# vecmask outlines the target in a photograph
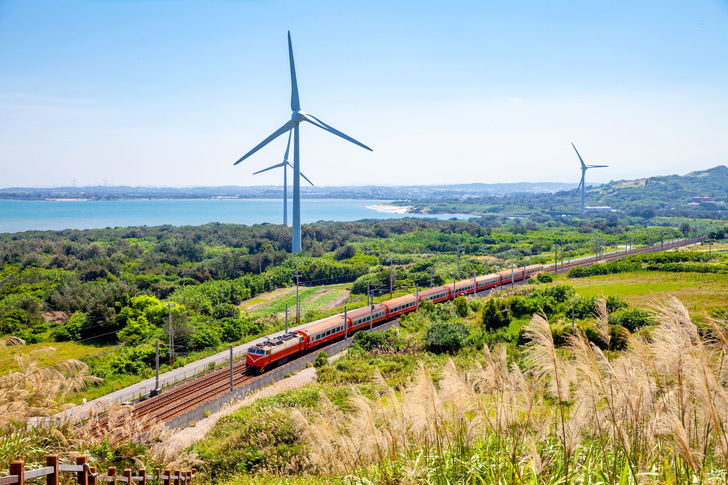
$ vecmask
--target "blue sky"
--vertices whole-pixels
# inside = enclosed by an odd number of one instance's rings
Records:
[[[549,1],[474,2],[208,1],[0,1],[0,187],[104,184],[173,186],[279,184],[283,175],[272,172],[252,177],[251,173],[281,160],[286,145],[283,136],[235,168],[232,163],[291,117],[286,31],[292,32],[302,108],[375,149],[367,152],[306,123],[301,129],[302,171],[318,185],[405,184],[541,181],[578,181],[580,174],[572,140],[588,163],[611,165],[588,173],[588,181],[597,182],[659,174],[682,173],[728,163],[728,1]]]

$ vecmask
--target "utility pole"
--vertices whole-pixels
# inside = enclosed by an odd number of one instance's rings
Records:
[[[373,300],[372,298],[372,302],[370,306],[370,321],[369,330],[371,331],[373,327],[373,311],[374,307]]]
[[[156,347],[155,368],[155,391],[159,389],[159,341],[160,340],[156,339]]]
[[[171,304],[169,298],[167,298],[168,302],[168,316],[169,338],[169,365],[172,366],[174,358],[174,340],[172,323]]]
[[[661,231],[661,252],[664,248],[664,227]]]
[[[367,305],[372,304],[369,302],[373,302],[373,299],[371,295],[370,282],[368,282],[367,285]]]
[[[286,303],[285,318],[285,334],[289,333],[288,332],[288,320],[289,308],[288,303]]]
[[[511,250],[511,286],[513,289],[514,285],[514,267],[513,254],[513,250]]]
[[[233,390],[233,376],[234,378],[233,371],[233,345],[231,344],[229,349],[230,355],[229,359],[230,379],[230,392],[234,391]]]
[[[459,243],[457,246],[457,258],[458,268],[457,270],[458,278],[460,278],[460,256],[461,246]]]
[[[488,274],[488,260],[486,255],[485,264],[485,274]]]
[[[475,296],[477,292],[477,271],[474,271],[473,280],[474,285],[473,290],[473,296]]]
[[[415,299],[416,306],[416,310],[418,310],[419,306],[419,290],[417,282],[416,285],[416,301]]]
[[[345,340],[348,339],[348,322],[347,309],[347,305],[345,305],[344,308],[344,318],[345,336]]]
[[[299,288],[299,282],[300,276],[297,271],[297,273],[293,276],[296,278],[296,326],[300,325],[300,309]]]
[[[393,271],[392,262],[392,258],[390,255],[390,299],[392,298],[393,292]]]

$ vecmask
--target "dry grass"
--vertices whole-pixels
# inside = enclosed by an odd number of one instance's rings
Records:
[[[526,328],[531,341],[526,350],[528,371],[509,361],[505,348],[485,349],[484,362],[464,371],[450,362],[442,372],[438,387],[423,366],[412,383],[399,389],[392,388],[378,375],[379,398],[371,400],[354,391],[350,404],[354,412],[346,413],[324,399],[319,411],[294,410],[292,418],[308,444],[308,460],[326,475],[346,476],[358,483],[477,483],[562,482],[597,480],[608,483],[725,482],[728,463],[728,329],[724,322],[711,322],[708,332],[699,332],[685,307],[675,298],[653,305],[658,324],[648,338],[627,335],[629,349],[610,360],[581,333],[571,336],[566,350],[554,349],[549,322],[536,314]],[[605,313],[597,317],[607,331]]]
[[[88,366],[79,360],[67,359],[57,361],[50,365],[41,364],[42,357],[53,354],[55,349],[51,347],[41,347],[26,351],[14,351],[11,355],[9,348],[23,348],[26,342],[14,337],[0,338],[0,368],[13,368],[17,369],[0,376],[0,430],[5,428],[13,422],[23,422],[33,417],[44,416],[61,411],[63,406],[59,406],[56,396],[64,397],[79,391],[89,384],[102,380],[88,374]]]

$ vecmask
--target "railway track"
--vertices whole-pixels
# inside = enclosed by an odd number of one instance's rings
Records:
[[[121,442],[132,438],[136,435],[148,431],[156,424],[166,422],[209,401],[224,395],[230,391],[230,368],[226,367],[179,385],[166,392],[140,402],[134,405],[129,412],[129,416],[125,418],[140,425],[130,428],[128,432],[117,429],[113,435],[113,442]],[[250,374],[245,361],[241,360],[233,364],[233,389],[238,388],[259,376]],[[107,433],[117,423],[111,423],[108,413],[98,418],[96,429],[99,435]]]
[[[134,405],[131,411],[132,420],[143,423],[141,433],[147,430],[155,423],[164,423],[207,402],[224,395],[230,391],[230,368],[224,368],[194,379],[184,384],[179,385],[163,393]],[[661,247],[657,246],[639,249],[625,253],[608,254],[600,258],[576,261],[550,269],[556,273],[564,273],[576,266],[587,266],[597,263],[607,262],[633,255],[672,249],[698,242],[702,239],[697,239],[666,244]],[[259,376],[250,374],[244,360],[233,363],[233,388],[237,388]],[[101,429],[108,426],[108,418],[101,416],[98,422]],[[133,437],[120,435],[118,441]],[[136,428],[135,433],[141,432]]]

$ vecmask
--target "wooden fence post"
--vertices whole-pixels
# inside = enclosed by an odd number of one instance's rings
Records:
[[[140,480],[141,485],[147,485],[146,470],[145,468],[142,468],[138,470],[138,474],[142,477],[141,482]]]
[[[89,475],[88,485],[97,485],[97,478],[96,473],[97,475],[97,468],[94,466],[90,466],[92,467],[89,467],[90,474]]]
[[[167,477],[168,478],[163,479],[163,485],[170,485],[171,481],[171,473],[172,473],[170,469],[165,469],[163,473],[163,475]]]
[[[108,470],[108,476],[112,477],[111,481],[112,485],[115,485],[116,483],[116,467],[109,467]]]
[[[130,485],[132,484],[132,479],[131,481],[132,474],[132,470],[130,469],[124,469],[123,475],[126,479],[126,483]]]
[[[175,478],[174,481],[174,485],[180,485],[181,481],[181,473],[179,469],[178,469],[174,471]]]
[[[47,455],[46,465],[55,468],[52,474],[46,475],[46,485],[59,485],[59,457],[57,454]]]
[[[88,468],[86,467],[87,459],[85,455],[79,455],[76,459],[76,464],[84,466],[83,471],[77,472],[77,479],[79,485],[88,485]]]
[[[11,463],[9,469],[9,475],[15,475],[18,477],[17,481],[17,485],[24,485],[24,470],[25,464],[23,460],[16,460]]]

